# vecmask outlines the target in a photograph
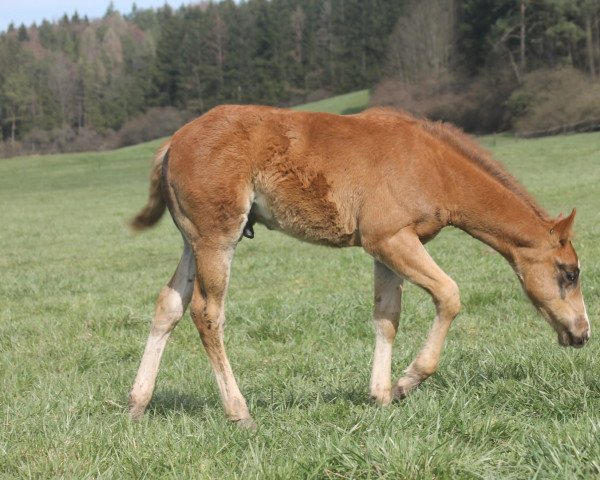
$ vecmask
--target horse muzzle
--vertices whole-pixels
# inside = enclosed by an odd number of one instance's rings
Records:
[[[580,348],[584,346],[588,341],[590,337],[590,330],[588,327],[581,335],[577,335],[567,330],[562,330],[558,335],[558,341],[560,345],[565,347],[570,346],[576,348]]]

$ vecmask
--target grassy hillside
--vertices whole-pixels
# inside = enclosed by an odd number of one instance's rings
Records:
[[[321,112],[341,114],[348,114],[357,113],[367,108],[370,96],[369,90],[362,90],[346,94],[336,96],[316,102],[312,102],[295,107],[293,108],[297,110]]]
[[[168,217],[155,229],[141,236],[130,235],[123,224],[145,202],[150,158],[158,141],[113,152],[20,158],[0,162],[0,414],[0,477],[73,478],[488,478],[590,478],[600,475],[600,344],[596,337],[582,350],[560,349],[552,331],[527,303],[509,266],[501,257],[459,231],[447,229],[427,248],[462,289],[463,310],[451,329],[439,371],[411,397],[388,408],[374,407],[367,398],[373,344],[371,259],[359,249],[335,250],[307,245],[257,226],[255,240],[244,239],[237,250],[227,305],[226,342],[235,373],[259,427],[256,433],[239,430],[225,421],[217,389],[195,329],[186,314],[167,347],[154,398],[142,423],[132,424],[126,414],[127,396],[143,350],[157,293],[172,274],[182,249],[180,237]],[[600,133],[533,140],[485,137],[484,142],[554,214],[578,207],[576,246],[580,256],[589,314],[594,328],[600,311],[600,167]],[[428,296],[408,285],[393,364],[396,379],[414,356],[431,324],[433,308]]]

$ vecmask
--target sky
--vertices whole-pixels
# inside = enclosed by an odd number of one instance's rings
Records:
[[[17,27],[23,22],[27,26],[35,22],[39,25],[43,19],[51,20],[59,20],[65,12],[70,17],[76,10],[81,17],[87,15],[90,19],[102,17],[110,4],[110,0],[0,0],[0,31],[5,31],[12,21]],[[195,3],[191,0],[134,0],[113,0],[114,8],[122,13],[129,13],[134,2],[140,8],[160,7],[167,3],[175,8],[183,4]]]

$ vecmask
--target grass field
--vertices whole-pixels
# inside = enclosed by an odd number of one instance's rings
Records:
[[[560,348],[552,331],[527,303],[509,266],[499,255],[457,230],[447,229],[427,248],[462,289],[463,310],[451,329],[439,371],[409,398],[388,408],[375,407],[367,399],[373,339],[370,315],[372,304],[372,260],[358,249],[335,250],[307,245],[258,227],[255,240],[243,239],[236,254],[227,306],[226,342],[233,367],[259,428],[257,432],[242,431],[225,421],[215,383],[196,331],[187,315],[174,333],[165,353],[155,395],[142,422],[131,423],[126,412],[127,396],[145,344],[157,293],[173,272],[181,252],[180,238],[169,218],[147,234],[131,236],[124,223],[146,200],[148,167],[156,142],[113,152],[21,158],[0,161],[0,478],[391,478],[590,478],[600,476],[600,343],[597,336],[582,350]],[[600,133],[535,140],[489,137],[482,140],[554,214],[578,207],[576,244],[582,264],[584,289],[593,331],[600,313]],[[433,318],[433,305],[423,292],[408,285],[393,364],[394,378],[399,376],[418,349]]]
[[[369,90],[363,90],[336,96],[315,102],[308,103],[294,107],[294,109],[307,111],[333,113],[340,114],[348,114],[357,113],[367,108],[369,102],[370,96]]]

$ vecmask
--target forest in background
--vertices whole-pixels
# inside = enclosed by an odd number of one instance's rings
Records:
[[[0,155],[113,148],[167,135],[187,120],[221,103],[254,103],[288,106],[365,88],[372,89],[371,103],[405,109],[415,114],[451,121],[471,132],[484,133],[509,130],[524,132],[600,118],[600,0],[251,0],[244,2],[204,2],[179,8],[139,9],[123,14],[109,6],[103,18],[93,20],[74,14],[57,22],[15,26],[0,34]]]

